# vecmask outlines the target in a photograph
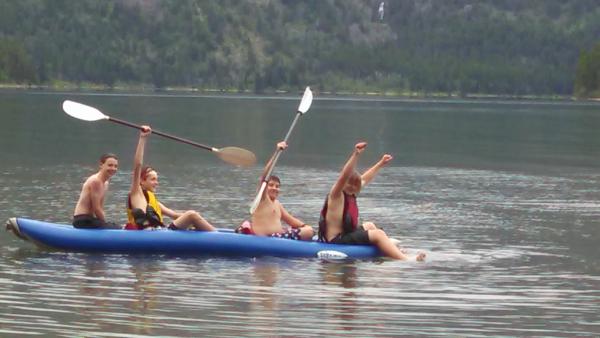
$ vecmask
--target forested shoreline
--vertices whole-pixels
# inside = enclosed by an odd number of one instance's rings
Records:
[[[218,1],[174,0],[5,0],[0,3],[0,83],[58,88],[66,86],[157,89],[176,88],[254,92],[295,91],[309,84],[317,91],[335,93],[380,93],[388,95],[437,95],[561,96],[600,97],[600,4],[595,0],[516,0],[476,1],[406,0],[384,1],[383,12],[378,11],[382,0],[312,0],[308,1],[274,0]]]

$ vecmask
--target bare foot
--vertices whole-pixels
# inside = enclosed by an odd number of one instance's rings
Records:
[[[416,261],[424,261],[426,257],[426,254],[424,252],[420,252],[416,257]]]

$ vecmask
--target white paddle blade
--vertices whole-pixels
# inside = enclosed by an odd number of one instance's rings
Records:
[[[309,109],[312,103],[313,97],[312,92],[309,87],[306,87],[305,91],[301,100],[301,102],[298,108],[298,112],[302,113],[302,114],[306,113]]]
[[[68,100],[63,101],[63,109],[66,113],[72,117],[82,120],[89,121],[96,121],[104,119],[108,119],[109,117],[100,112],[98,109],[83,104]]]
[[[236,147],[224,147],[226,148],[216,149],[216,155],[222,160],[230,164],[243,167],[249,167],[253,166],[256,162],[256,158],[255,154],[248,150],[242,148]]]
[[[262,198],[262,196],[266,187],[266,182],[263,181],[260,188],[258,193],[253,202],[250,208],[250,214],[252,215],[254,213],[258,206]]]

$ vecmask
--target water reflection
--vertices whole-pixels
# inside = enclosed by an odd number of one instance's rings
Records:
[[[333,285],[340,286],[347,289],[357,288],[357,268],[354,262],[332,262],[323,260],[321,266],[321,273],[323,282],[327,285]]]
[[[84,255],[76,254],[72,255],[64,254],[60,254],[69,261],[73,271],[69,273],[73,277],[72,282],[63,286],[67,288],[69,296],[68,301],[73,304],[77,304],[77,307],[72,306],[70,310],[77,314],[83,322],[88,324],[88,330],[100,332],[110,332],[114,330],[113,326],[105,320],[107,315],[121,313],[118,309],[115,294],[118,284],[107,272],[111,271],[108,261],[108,257],[104,255]]]
[[[130,271],[135,278],[132,284],[132,297],[129,314],[125,314],[129,322],[131,322],[136,334],[152,334],[152,329],[153,321],[151,316],[154,312],[158,305],[158,298],[159,291],[157,288],[157,282],[160,272],[163,268],[160,263],[160,260],[135,257],[128,257],[127,262],[130,267]]]
[[[271,313],[272,318],[277,310],[279,296],[275,290],[275,286],[279,276],[280,268],[277,263],[256,261],[252,265],[253,280],[255,288],[255,291],[251,300],[253,308],[258,306],[258,312],[262,312]]]
[[[106,272],[109,271],[104,256],[96,256],[92,255],[87,257],[82,257],[84,271],[84,275],[80,278],[78,278],[80,291],[93,306],[87,307],[83,309],[83,313],[90,318],[94,317],[93,313],[98,312],[108,312],[108,307],[110,304],[110,298],[114,284],[111,278],[106,278]]]
[[[323,261],[320,267],[320,272],[323,285],[332,287],[329,294],[323,295],[325,299],[323,312],[334,318],[341,331],[348,332],[352,332],[358,323],[360,316],[358,312],[360,308],[358,305],[358,296],[355,289],[358,287],[356,262],[333,262]]]

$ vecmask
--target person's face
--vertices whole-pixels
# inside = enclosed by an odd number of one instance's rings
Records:
[[[269,197],[271,200],[275,200],[278,196],[280,191],[280,183],[272,180],[268,182],[267,187],[267,193]]]
[[[116,173],[118,169],[118,160],[114,158],[108,158],[104,161],[105,162],[100,164],[100,171],[106,173],[109,178],[113,176]]]
[[[352,195],[356,195],[360,192],[362,185],[361,177],[359,176],[354,176],[349,179],[344,188],[345,192]]]
[[[159,184],[158,175],[156,171],[154,170],[150,170],[146,175],[145,179],[143,179],[140,183],[143,189],[148,191],[155,192],[155,191]]]

